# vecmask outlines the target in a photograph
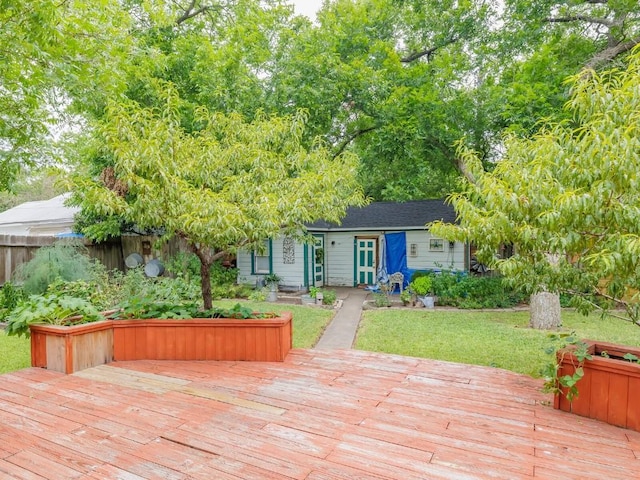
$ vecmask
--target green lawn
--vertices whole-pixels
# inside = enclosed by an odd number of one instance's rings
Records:
[[[27,339],[7,336],[5,332],[0,327],[0,373],[4,373],[21,369],[26,368],[30,366],[30,341]]]
[[[255,311],[262,312],[272,312],[279,313],[283,311],[291,311],[293,315],[293,344],[294,348],[309,348],[313,347],[323,332],[326,326],[331,320],[336,312],[332,309],[328,309],[297,305],[292,305],[279,303],[259,302],[231,300],[216,300],[213,305],[228,307],[235,305],[237,302],[248,306]]]
[[[365,350],[436,359],[464,363],[499,367],[536,377],[540,377],[540,369],[551,360],[544,350],[552,344],[546,331],[538,331],[527,328],[529,316],[528,312],[504,311],[500,312],[456,311],[420,311],[392,309],[365,311],[355,343],[355,348]],[[575,331],[579,338],[591,339],[640,346],[640,327],[611,317],[601,318],[598,314],[585,317],[573,311],[562,311],[564,331]]]

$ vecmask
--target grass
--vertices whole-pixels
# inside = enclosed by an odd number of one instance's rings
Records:
[[[30,340],[23,338],[18,338],[14,336],[7,336],[5,332],[0,329],[0,374],[29,367],[31,363],[30,354]]]
[[[293,315],[293,348],[312,348],[318,340],[326,327],[335,314],[335,310],[314,307],[276,303],[243,301],[233,300],[221,300],[214,302],[216,305],[228,307],[240,303],[248,306],[255,311],[279,313],[283,311],[291,311]]]
[[[528,328],[529,314],[525,312],[432,311],[385,310],[381,311],[365,311],[355,343],[357,349],[436,359],[462,363],[499,367],[535,377],[540,377],[540,371],[552,358],[544,351],[553,344],[547,331],[539,331]],[[575,331],[578,338],[606,341],[640,347],[640,328],[618,319],[596,315],[585,317],[575,312],[566,310],[562,313],[563,331]]]

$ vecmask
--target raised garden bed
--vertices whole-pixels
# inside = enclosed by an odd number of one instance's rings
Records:
[[[292,313],[284,312],[280,317],[259,319],[150,319],[110,320],[71,326],[34,325],[30,327],[31,333],[32,366],[45,368],[69,374],[77,371],[113,361],[146,360],[216,360],[239,361],[283,361],[292,347]]]
[[[563,388],[554,398],[554,408],[602,421],[614,425],[640,431],[640,363],[623,358],[628,353],[640,358],[640,348],[630,347],[602,342],[586,341],[592,360],[585,360],[582,365],[584,376],[577,384],[578,394],[571,402],[566,397],[567,390]],[[557,351],[557,359],[559,363],[558,377],[573,374],[580,363],[570,348]]]

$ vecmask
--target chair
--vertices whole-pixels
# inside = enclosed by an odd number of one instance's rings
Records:
[[[400,272],[396,272],[390,275],[389,276],[389,284],[390,290],[392,293],[395,289],[395,284],[398,284],[400,292],[401,294],[403,290],[404,279],[404,275]]]

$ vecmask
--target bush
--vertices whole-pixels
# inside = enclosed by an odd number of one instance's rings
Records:
[[[506,286],[503,282],[501,277],[494,276],[484,277],[469,276],[461,273],[444,272],[434,277],[434,292],[438,299],[438,304],[470,309],[483,308],[508,308],[520,304],[525,299],[525,295]]]
[[[413,293],[420,297],[423,297],[431,293],[432,293],[433,283],[433,278],[429,274],[424,276],[418,276],[410,283],[409,287]]]
[[[323,305],[333,305],[337,299],[337,295],[336,291],[332,290],[326,290],[322,289],[323,297]]]
[[[89,281],[93,280],[100,271],[105,269],[98,262],[87,255],[84,247],[65,243],[57,243],[51,246],[42,247],[37,250],[32,260],[27,263],[19,265],[14,276],[15,280],[21,283],[24,290],[29,295],[45,293],[49,285],[58,279],[66,281],[76,281],[80,280]]]
[[[375,306],[380,308],[383,307],[388,307],[391,305],[389,299],[386,294],[380,293],[374,293],[373,296]]]
[[[18,304],[27,298],[27,296],[22,288],[10,282],[6,282],[0,290],[0,312],[2,312],[2,317],[4,317],[7,312],[9,312],[18,306]]]

